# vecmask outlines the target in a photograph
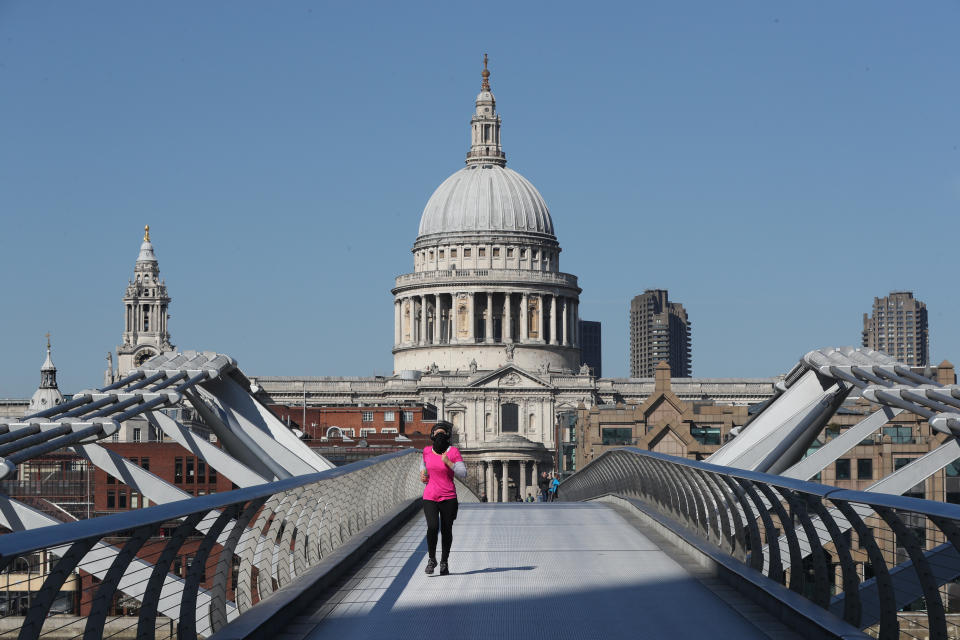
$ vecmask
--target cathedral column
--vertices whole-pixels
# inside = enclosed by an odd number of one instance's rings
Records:
[[[476,342],[476,333],[475,296],[475,292],[470,292],[468,295],[468,315],[470,324],[468,328],[468,340],[472,343]]]
[[[503,342],[508,343],[513,342],[512,329],[512,314],[511,303],[512,293],[508,291],[504,295],[503,328],[502,334],[503,336]]]
[[[535,495],[539,501],[539,485],[540,477],[538,467],[538,462],[534,459],[532,466],[533,481],[533,485],[535,489]]]
[[[485,326],[485,343],[490,343],[494,342],[493,329],[493,293],[489,291],[487,293],[487,304]]]
[[[402,339],[401,332],[402,329],[401,324],[401,304],[399,300],[395,300],[395,341],[394,343],[395,347],[399,347]]]
[[[569,335],[568,318],[569,310],[567,297],[562,297],[562,344],[565,346],[569,346]]]
[[[421,305],[420,334],[418,342],[421,346],[427,344],[428,323],[427,310],[427,295],[420,295]]]
[[[557,332],[558,325],[557,320],[557,295],[551,295],[550,321],[551,319],[550,328],[550,345],[558,345]]]
[[[502,497],[501,502],[509,502],[509,460],[504,458],[501,462],[503,479],[502,486]]]
[[[542,294],[538,294],[537,316],[538,342],[545,342],[544,338],[543,317],[544,298]]]
[[[440,342],[442,331],[442,305],[441,294],[435,294],[435,304],[434,327],[433,344],[440,344]]]
[[[458,334],[459,330],[458,323],[458,312],[457,293],[451,293],[451,307],[449,313],[450,313],[451,331],[448,343],[455,344],[458,340]]]
[[[520,469],[519,488],[520,486],[520,496],[522,500],[526,500],[527,494],[527,483],[526,479],[527,465],[527,461],[522,459],[519,463]]]
[[[529,339],[528,324],[528,293],[522,293],[521,296],[520,319],[520,343],[527,343]]]
[[[494,461],[486,461],[485,463],[486,482],[485,491],[488,502],[495,502],[495,488],[494,465]]]

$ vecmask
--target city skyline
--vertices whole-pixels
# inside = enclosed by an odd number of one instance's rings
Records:
[[[0,396],[28,397],[36,388],[48,330],[64,392],[100,384],[106,351],[115,349],[123,332],[122,297],[145,223],[150,225],[171,298],[170,338],[180,348],[229,352],[247,372],[263,375],[362,375],[391,373],[390,277],[407,271],[414,226],[439,178],[456,169],[465,146],[463,120],[485,50],[489,52],[511,163],[541,188],[564,244],[564,269],[581,277],[582,315],[604,323],[604,374],[626,377],[630,344],[622,308],[639,289],[668,288],[697,320],[696,372],[705,378],[783,374],[805,351],[831,345],[859,345],[860,315],[875,295],[909,289],[930,306],[931,362],[958,358],[960,336],[950,333],[948,318],[960,309],[950,292],[950,243],[960,196],[960,155],[952,116],[960,100],[942,67],[957,51],[948,29],[960,12],[953,6],[928,7],[922,15],[884,3],[830,9],[832,24],[819,24],[817,9],[742,3],[719,17],[708,4],[618,10],[618,14],[553,16],[524,8],[511,22],[465,38],[451,29],[465,15],[452,7],[432,16],[438,38],[422,43],[386,23],[416,29],[424,10],[400,18],[384,8],[368,31],[350,7],[316,13],[309,5],[292,4],[269,15],[251,6],[190,9],[160,8],[146,22],[137,10],[108,2],[106,17],[77,8],[25,3],[0,6],[0,75],[10,95],[0,133],[8,142],[0,152],[0,203],[7,240],[0,262],[8,311],[0,322],[4,367],[0,374]],[[920,225],[923,273],[903,261],[867,261],[861,249],[894,255],[904,214]],[[747,324],[726,316],[746,303],[764,308]],[[540,20],[545,24],[535,45],[517,35]],[[689,21],[690,13],[720,19],[715,28]],[[832,311],[821,319],[798,310],[827,305]],[[663,238],[664,242],[638,244],[637,237]]]

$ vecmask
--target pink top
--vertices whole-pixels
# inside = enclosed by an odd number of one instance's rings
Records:
[[[424,489],[423,500],[440,501],[457,498],[454,482],[454,472],[442,461],[442,454],[437,454],[433,451],[432,446],[428,446],[423,451],[424,464],[429,477]],[[446,453],[450,461],[454,463],[463,461],[462,455],[456,447],[449,446]]]

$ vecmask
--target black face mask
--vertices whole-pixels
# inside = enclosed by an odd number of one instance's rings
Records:
[[[433,443],[432,447],[435,453],[440,454],[444,453],[449,446],[449,436],[444,432],[439,431],[431,436]]]

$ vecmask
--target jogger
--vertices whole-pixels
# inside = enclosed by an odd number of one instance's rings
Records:
[[[440,575],[447,575],[449,554],[452,544],[452,526],[457,514],[458,505],[454,477],[464,478],[468,472],[458,449],[449,445],[450,435],[450,425],[441,422],[431,429],[432,447],[424,448],[421,466],[421,480],[425,485],[423,496],[423,508],[427,525],[428,561],[424,571],[431,575],[437,566],[436,553],[438,534],[442,537],[441,560],[439,566]]]

